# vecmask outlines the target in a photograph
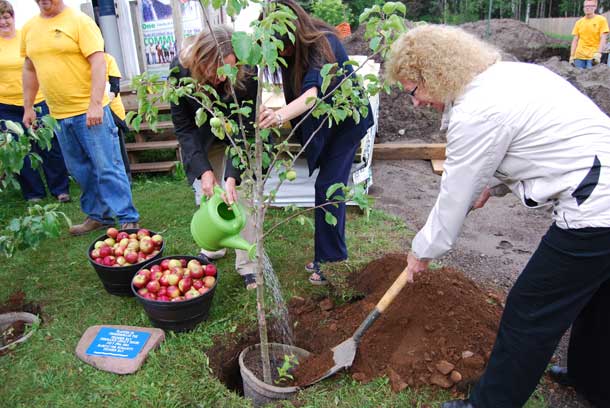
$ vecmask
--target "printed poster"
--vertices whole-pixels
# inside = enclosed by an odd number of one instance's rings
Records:
[[[146,70],[151,73],[156,73],[166,77],[169,71],[169,65],[176,55],[177,51],[172,12],[171,0],[141,0],[142,29],[144,42],[143,46],[147,68]],[[183,35],[187,37],[195,34],[202,30],[203,14],[199,0],[180,0],[182,19]]]

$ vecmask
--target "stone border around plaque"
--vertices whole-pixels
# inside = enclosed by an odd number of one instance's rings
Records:
[[[76,349],[76,354],[78,358],[98,369],[118,374],[131,374],[135,372],[142,366],[150,351],[158,346],[165,338],[164,331],[160,329],[117,325],[97,325],[88,328],[80,339]]]

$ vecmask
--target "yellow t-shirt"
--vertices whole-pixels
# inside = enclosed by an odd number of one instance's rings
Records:
[[[24,59],[20,54],[21,33],[17,31],[15,36],[11,39],[7,39],[0,37],[0,103],[18,106],[23,106],[23,97],[22,74]],[[42,102],[44,98],[40,91],[36,96],[35,104]]]
[[[609,28],[608,23],[605,17],[600,15],[595,15],[594,17],[590,18],[583,17],[577,21],[571,34],[579,37],[578,45],[576,49],[574,57],[577,59],[589,60],[593,59],[593,54],[598,52],[601,38],[601,34],[609,32]]]
[[[87,59],[92,53],[104,51],[104,42],[100,31],[94,21],[82,12],[66,7],[60,14],[51,18],[34,17],[27,22],[22,29],[21,56],[27,56],[33,62],[41,89],[46,98],[52,116],[58,119],[62,119],[79,115],[86,113],[89,107],[91,86],[91,67]],[[102,103],[105,107],[109,101],[107,95],[104,94]]]
[[[115,59],[111,54],[105,53],[107,79],[111,76],[121,78],[122,76],[119,69]],[[125,120],[126,116],[126,113],[120,94],[116,94],[115,98],[110,102],[110,108],[120,119]]]

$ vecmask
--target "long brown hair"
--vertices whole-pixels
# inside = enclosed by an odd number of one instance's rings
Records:
[[[295,37],[294,45],[289,39],[287,35],[282,38],[284,42],[285,46],[294,46],[294,64],[291,70],[290,87],[294,96],[300,95],[302,82],[306,72],[312,68],[320,68],[327,63],[335,63],[336,59],[326,35],[331,34],[336,35],[336,30],[328,24],[317,18],[310,16],[295,0],[276,0],[275,3],[283,5],[291,9],[297,17],[293,22],[295,29],[293,33]]]
[[[179,58],[181,65],[190,71],[190,75],[202,84],[213,85],[215,79],[217,75],[217,69],[223,65],[223,59],[229,55],[234,54],[231,39],[233,31],[230,27],[223,25],[212,26],[212,31],[208,30],[204,30],[195,36],[187,38],[184,43]],[[232,85],[237,89],[244,90],[244,70],[243,66],[238,66],[238,73],[236,82]],[[224,95],[230,95],[231,87],[228,78],[222,86]]]

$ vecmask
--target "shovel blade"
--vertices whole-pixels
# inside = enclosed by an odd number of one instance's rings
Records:
[[[344,369],[351,367],[355,357],[357,349],[357,344],[354,339],[352,336],[332,349],[333,353],[334,366],[321,376],[307,385],[312,385],[329,377]]]

